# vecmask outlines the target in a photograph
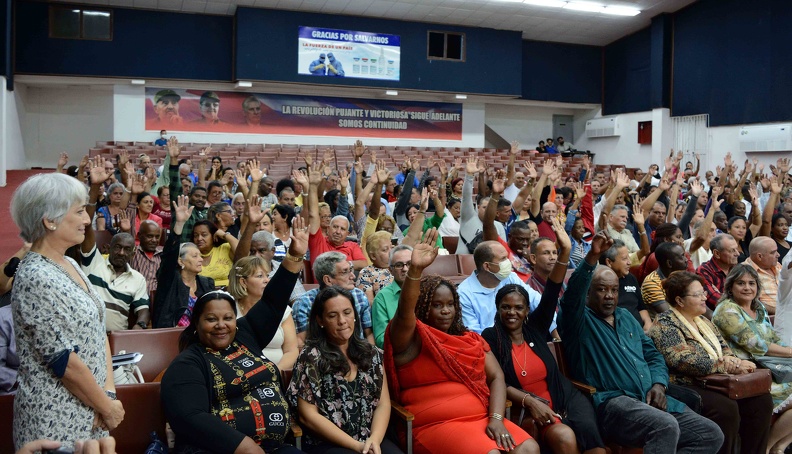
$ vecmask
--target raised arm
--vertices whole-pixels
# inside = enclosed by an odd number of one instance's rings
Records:
[[[435,245],[437,237],[437,230],[433,228],[427,231],[422,241],[414,247],[411,257],[411,264],[402,287],[398,306],[394,317],[386,329],[389,337],[394,356],[398,356],[409,353],[414,359],[420,351],[421,342],[420,337],[415,334],[416,324],[415,308],[420,292],[420,281],[423,270],[434,261],[438,253],[438,249]]]
[[[98,156],[90,161],[90,183],[89,198],[86,210],[88,215],[92,220],[95,213],[97,201],[102,190],[103,183],[109,176],[104,167],[104,158]],[[81,247],[82,252],[87,253],[91,251],[95,246],[95,233],[92,227],[91,222],[85,226],[85,237]]]
[[[697,205],[698,198],[703,190],[703,185],[695,179],[690,185],[690,194],[691,196],[688,201],[688,204],[684,213],[678,224],[678,226],[683,233],[683,235],[689,234],[689,226],[691,221],[697,210]]]
[[[495,224],[495,219],[497,212],[497,206],[502,194],[505,189],[506,181],[502,170],[498,170],[493,181],[492,190],[489,203],[485,212],[483,222],[483,241],[497,241],[499,237]]]
[[[477,214],[473,199],[473,185],[477,169],[477,165],[475,156],[468,156],[465,171],[466,171],[463,182],[462,198],[460,210],[460,224],[468,221],[474,218]]]
[[[515,171],[515,162],[517,155],[519,152],[519,142],[513,140],[511,143],[509,159],[507,167],[506,180],[506,187],[510,186],[514,183]]]
[[[309,206],[309,214],[308,218],[309,222],[308,230],[309,234],[314,235],[319,231],[321,224],[320,220],[318,190],[323,181],[322,170],[323,166],[321,162],[318,162],[308,166],[308,174],[307,181],[309,184],[308,194]],[[306,160],[306,164],[309,164],[309,160]],[[295,175],[303,174],[301,172]]]
[[[625,188],[629,187],[630,179],[623,170],[620,168],[615,171],[615,179],[614,186],[607,197],[602,212],[604,214],[609,214],[615,205],[616,200],[618,196]],[[600,225],[599,228],[602,229],[606,228],[606,225]],[[600,220],[600,224],[602,224],[603,217],[601,215]]]
[[[513,201],[512,206],[516,213],[520,213],[525,200],[534,190],[534,182],[537,176],[537,172],[531,161],[527,161],[524,163],[525,173],[525,183]]]
[[[424,187],[421,192],[421,199],[419,211],[410,225],[408,229],[408,234],[401,243],[406,245],[414,246],[420,242],[423,234],[423,227],[428,206],[429,195],[428,194],[428,188]]]
[[[542,172],[537,183],[534,187],[532,197],[532,203],[530,213],[534,217],[538,216],[541,210],[541,195],[543,190],[547,183],[549,177],[555,170],[555,160],[551,159],[547,159],[543,166]]]
[[[762,214],[760,208],[759,201],[759,197],[755,185],[751,184],[749,191],[752,206],[750,223],[749,228],[753,236],[757,235],[762,225]],[[770,211],[772,214],[772,207],[770,207]],[[767,208],[767,205],[764,207]]]
[[[569,257],[571,250],[571,242],[563,226],[557,218],[553,218],[552,223],[553,230],[557,237],[558,251],[558,258],[556,263],[550,273],[547,284],[541,298],[539,305],[532,312],[528,322],[535,327],[541,332],[547,332],[550,330],[558,304],[558,296],[562,288],[563,283],[569,263]]]
[[[771,236],[771,227],[774,208],[778,202],[783,187],[776,176],[770,178],[770,184],[771,194],[764,208],[762,215],[762,223],[758,235],[761,236]]]
[[[689,253],[693,253],[705,244],[710,234],[710,229],[713,222],[714,214],[719,210],[720,206],[723,201],[718,199],[718,197],[723,190],[720,186],[712,187],[712,195],[710,200],[711,206],[702,223],[696,233],[690,245]]]
[[[199,151],[200,160],[199,163],[199,170],[198,175],[199,179],[198,182],[198,186],[206,188],[207,181],[206,180],[207,173],[206,172],[206,168],[208,157],[212,151],[211,147],[207,147]],[[214,173],[214,168],[212,168],[212,172]]]
[[[666,173],[662,177],[657,190],[648,195],[641,205],[641,211],[644,217],[648,217],[651,210],[654,205],[662,194],[670,189],[671,183],[669,175]]]
[[[637,251],[637,257],[639,261],[651,253],[650,249],[650,245],[647,233],[645,229],[645,218],[642,212],[637,211],[633,211],[632,218],[633,218],[633,222],[640,238],[639,251]]]

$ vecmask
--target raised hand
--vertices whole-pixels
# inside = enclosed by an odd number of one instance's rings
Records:
[[[121,231],[125,232],[129,232],[131,229],[131,221],[128,216],[125,210],[121,210],[116,217],[116,223]]]
[[[783,183],[778,177],[774,176],[770,178],[770,188],[772,193],[775,194],[780,194],[783,188]]]
[[[247,188],[247,180],[244,172],[240,169],[237,169],[233,172],[235,173],[235,177],[238,187],[243,188]]]
[[[100,185],[110,177],[110,175],[104,166],[106,160],[100,156],[96,156],[91,162],[90,167],[90,183],[93,185]]]
[[[421,193],[420,210],[421,211],[425,213],[428,208],[428,203],[430,198],[429,193],[426,186],[425,185],[422,189]]]
[[[181,195],[177,197],[177,200],[174,200],[172,209],[174,213],[174,218],[176,222],[186,222],[192,214],[194,207],[189,205],[189,197],[185,195]]]
[[[129,161],[129,155],[127,150],[120,150],[118,156],[118,164],[119,168],[124,168],[125,166]]]
[[[62,169],[64,167],[68,164],[68,155],[66,152],[62,152],[60,155],[57,165],[58,167]]]
[[[734,163],[733,164],[732,156],[730,152],[728,152],[725,157],[724,159],[724,163],[726,167],[732,167]]]
[[[605,251],[610,248],[613,243],[613,239],[607,234],[605,230],[602,230],[597,233],[592,240],[591,245],[590,253],[591,253],[597,256],[601,255]]]
[[[753,169],[753,167],[751,163],[746,160],[745,165],[744,172],[747,173],[751,173],[751,172]]]
[[[510,145],[510,154],[514,155],[518,154],[520,150],[519,147],[519,142],[515,140],[516,141],[512,141]]]
[[[779,158],[777,161],[777,166],[783,175],[784,174],[788,173],[790,168],[790,162],[789,158]]]
[[[623,169],[619,168],[616,172],[616,178],[615,182],[618,189],[619,190],[629,187],[630,183],[630,179],[624,171]]]
[[[370,150],[369,153],[370,162],[371,164],[375,164],[377,161],[377,154],[376,150]]]
[[[130,188],[132,195],[136,195],[141,193],[145,191],[146,183],[147,181],[145,175],[136,174],[132,174],[129,180]]]
[[[308,243],[309,239],[308,228],[304,217],[300,216],[294,216],[292,223],[291,243],[289,249],[289,254],[296,257],[303,257],[308,249]]]
[[[331,161],[332,161],[335,154],[334,149],[330,148],[326,148],[324,151],[322,160],[325,165],[329,166]]]
[[[465,168],[466,173],[470,175],[474,175],[478,170],[477,162],[477,158],[473,155],[469,155],[467,158],[467,162]]]
[[[559,254],[561,250],[567,251],[571,251],[571,241],[563,226],[558,218],[559,217],[553,217],[551,221],[551,225],[554,232],[556,236],[559,249]]]
[[[342,168],[339,172],[340,186],[345,192],[349,184],[349,177],[350,175],[346,168]]]
[[[584,155],[583,158],[582,165],[583,163],[583,168],[587,170],[587,172],[590,168],[591,162],[590,156],[588,155]]]
[[[375,174],[379,183],[384,184],[386,183],[391,174],[392,173],[388,170],[384,161],[380,159],[376,166],[376,170]]]
[[[483,174],[486,173],[488,167],[486,162],[485,159],[481,157],[477,159],[477,170],[479,174]]]
[[[552,174],[555,170],[556,164],[554,160],[552,159],[546,159],[543,165],[542,171],[543,175],[547,175],[548,176]]]
[[[526,161],[522,164],[525,170],[526,177],[527,177],[531,179],[536,179],[537,177],[537,171],[534,165],[530,161]]]
[[[679,150],[676,155],[675,162],[677,164],[682,161],[683,157],[683,154],[681,150]]]
[[[671,183],[667,177],[663,177],[660,182],[658,188],[662,191],[667,191],[671,188]]]
[[[306,167],[310,169],[312,165],[313,161],[313,157],[310,153],[306,153],[304,157],[304,161],[306,165]]]
[[[302,186],[304,190],[308,189],[310,183],[308,177],[304,171],[298,170],[292,170],[292,178],[294,181]]]
[[[642,210],[641,210],[639,205],[634,204],[634,208],[632,216],[633,221],[635,225],[643,225],[645,221],[645,218]],[[638,209],[634,209],[637,205]]]
[[[496,173],[495,177],[492,182],[492,189],[493,193],[498,194],[502,194],[505,189],[505,183],[506,183],[504,171],[499,169]]]
[[[460,157],[456,157],[454,161],[454,169],[461,170],[465,168],[465,167],[463,164],[463,159]],[[470,160],[470,157],[467,159]]]
[[[327,168],[322,162],[315,162],[311,168],[309,168],[308,179],[311,185],[316,186],[322,183],[323,177],[323,170]]]
[[[435,165],[435,161],[433,157],[430,156],[427,160],[427,170],[431,170]]]
[[[363,170],[364,170],[362,162],[360,160],[356,160],[353,164],[353,168],[354,168],[356,174],[358,175],[362,174]]]
[[[723,193],[723,189],[724,188],[719,185],[713,187],[711,192],[710,199],[712,202],[712,206],[716,208],[720,206],[721,201],[718,197]]]
[[[248,172],[251,177],[252,182],[256,182],[261,180],[266,172],[266,169],[262,169],[258,160],[254,158],[249,161],[246,165]]]
[[[695,180],[691,182],[690,187],[690,191],[692,195],[697,197],[700,196],[700,195],[703,190],[703,185],[697,180]]]
[[[172,161],[177,161],[180,155],[181,151],[179,145],[178,140],[175,136],[171,136],[167,142],[167,150],[169,155],[172,159]],[[176,162],[171,162],[174,164]]]
[[[748,192],[751,198],[750,202],[758,205],[759,200],[758,195],[758,193],[755,186],[751,185],[748,190]]]
[[[353,152],[354,156],[356,160],[362,157],[364,153],[368,150],[363,144],[362,140],[358,140],[354,143]]]
[[[578,199],[582,199],[586,195],[586,191],[585,186],[582,182],[574,182],[573,185],[574,190]]]
[[[435,259],[438,253],[438,248],[436,247],[437,233],[437,228],[431,228],[425,233],[423,238],[413,249],[411,257],[411,268],[421,271],[430,265]]]
[[[441,174],[441,176],[445,177],[448,173],[448,169],[445,160],[439,158],[435,161],[437,167]]]

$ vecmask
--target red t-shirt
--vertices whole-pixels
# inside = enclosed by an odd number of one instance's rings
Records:
[[[550,239],[555,242],[557,239],[556,235],[552,228],[552,226],[543,220],[537,224],[537,227],[540,237],[546,237]]]
[[[323,253],[331,251],[336,251],[345,254],[350,261],[366,260],[365,256],[357,243],[350,241],[346,241],[340,246],[334,246],[324,235],[321,229],[318,229],[316,233],[309,235],[309,241],[310,261],[312,265],[316,258]]]

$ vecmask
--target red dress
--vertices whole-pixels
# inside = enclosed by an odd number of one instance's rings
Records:
[[[512,361],[514,365],[514,369],[522,389],[548,401],[548,407],[553,408],[552,399],[547,384],[547,370],[545,364],[532,349],[528,347],[527,342],[518,345],[512,344]],[[551,425],[546,425],[541,427],[540,432],[543,438],[545,432]],[[560,424],[561,420],[556,417],[552,424]]]
[[[423,345],[419,356],[407,364],[396,367],[393,362],[388,332],[385,340],[386,368],[394,398],[416,417],[413,422],[413,448],[415,453],[436,453],[483,454],[499,447],[487,434],[489,393],[484,368],[484,354],[490,350],[489,346],[478,334],[471,332],[458,336],[449,335],[417,321],[416,331],[421,337]],[[532,437],[508,420],[503,421],[517,446]]]

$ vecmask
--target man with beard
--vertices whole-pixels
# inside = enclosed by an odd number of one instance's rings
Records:
[[[157,274],[161,261],[161,257],[162,251],[158,248],[162,230],[154,221],[150,220],[141,221],[137,236],[139,244],[135,249],[134,255],[131,260],[130,264],[132,268],[140,273],[146,279],[147,285],[147,293],[150,295],[157,290]]]
[[[181,124],[183,120],[179,115],[179,102],[181,98],[175,91],[168,89],[157,91],[154,97],[154,111],[157,116],[156,123],[166,125]]]

